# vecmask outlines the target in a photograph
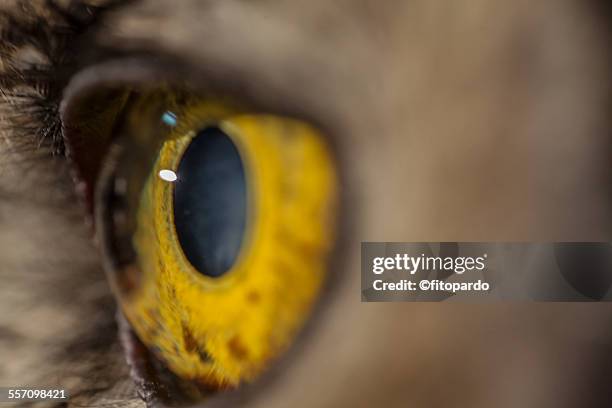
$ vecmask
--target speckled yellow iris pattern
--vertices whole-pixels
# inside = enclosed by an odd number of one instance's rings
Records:
[[[250,114],[202,101],[195,101],[175,108],[177,123],[169,132],[143,188],[137,214],[137,227],[133,239],[142,276],[137,291],[121,299],[123,311],[141,340],[177,375],[216,387],[232,387],[255,378],[281,353],[286,350],[308,317],[325,278],[327,257],[333,244],[337,202],[337,180],[332,158],[322,135],[314,128],[298,120],[263,114]],[[247,223],[239,254],[231,269],[221,277],[214,278],[198,273],[185,257],[179,242],[173,220],[173,184],[157,177],[161,169],[176,170],[185,150],[198,131],[207,126],[215,126],[223,130],[236,146],[244,165],[247,187]]]

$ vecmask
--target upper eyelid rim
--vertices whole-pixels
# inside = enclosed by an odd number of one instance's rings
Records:
[[[269,92],[262,92],[262,88],[267,90],[265,84],[244,74],[227,72],[224,68],[207,65],[204,69],[176,56],[160,54],[153,56],[148,53],[136,53],[132,56],[116,57],[84,68],[74,74],[64,89],[59,109],[63,136],[67,148],[68,158],[76,172],[79,190],[90,215],[93,215],[95,180],[82,177],[78,163],[79,155],[70,146],[80,141],[74,135],[72,129],[76,128],[78,113],[87,103],[88,98],[104,90],[136,89],[140,87],[146,88],[161,84],[168,86],[177,85],[195,93],[199,92],[213,96],[228,97],[256,111],[297,118],[318,127],[324,135],[338,163],[339,172],[342,173],[342,160],[336,145],[337,135],[341,133],[342,123],[335,122],[333,113],[312,112],[309,108],[301,108],[299,103],[292,103],[291,92],[277,92],[284,95],[273,96],[275,87],[271,86]],[[249,86],[255,84],[254,88]]]

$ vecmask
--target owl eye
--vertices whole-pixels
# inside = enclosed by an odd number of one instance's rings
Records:
[[[122,111],[118,127],[98,181],[96,229],[99,233],[111,278],[122,312],[142,343],[177,376],[212,389],[232,388],[254,380],[288,349],[309,316],[326,278],[327,259],[334,243],[338,188],[334,159],[321,132],[303,121],[262,112],[214,97],[164,89],[132,92]]]

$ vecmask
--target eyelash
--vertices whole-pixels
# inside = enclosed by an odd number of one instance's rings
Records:
[[[54,0],[46,0],[42,5],[37,7],[26,1],[20,1],[11,10],[19,10],[19,14],[15,14],[8,10],[0,10],[0,61],[2,65],[0,72],[0,106],[3,116],[0,128],[16,149],[31,150],[36,149],[50,156],[65,156],[66,150],[62,134],[62,123],[60,117],[60,106],[63,90],[72,75],[80,68],[73,46],[85,42],[106,11],[116,8],[120,1],[112,0],[103,5],[90,5],[84,0],[71,1],[66,7],[62,7]]]

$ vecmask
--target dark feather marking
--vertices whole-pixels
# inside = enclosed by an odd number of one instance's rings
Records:
[[[66,7],[62,7],[54,0],[46,0],[39,2],[19,0],[13,8],[0,11],[0,129],[10,140],[11,148],[28,150],[43,149],[47,155],[64,155],[65,151],[59,109],[63,89],[71,76],[79,67],[77,50],[82,38],[98,23],[104,11],[122,2],[115,0],[110,0],[101,5],[91,5],[83,0],[71,1]]]

